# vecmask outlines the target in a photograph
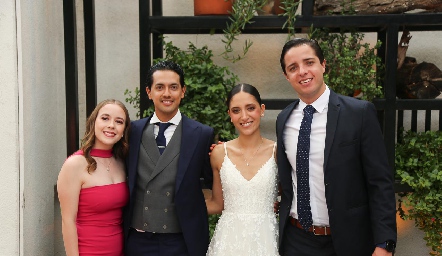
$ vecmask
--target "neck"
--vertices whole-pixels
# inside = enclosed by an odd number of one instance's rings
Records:
[[[255,148],[260,145],[263,141],[263,139],[260,134],[261,133],[257,133],[249,136],[240,135],[238,138],[238,143],[240,147],[244,149],[249,148]]]
[[[91,157],[92,156],[104,158],[109,158],[113,156],[113,154],[112,149],[107,150],[103,149],[100,149],[92,148],[90,152]]]
[[[172,113],[167,113],[156,111],[155,113],[158,118],[161,122],[168,122],[177,114],[178,110],[178,109]]]

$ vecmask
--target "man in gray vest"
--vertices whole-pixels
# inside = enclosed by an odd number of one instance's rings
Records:
[[[130,149],[126,163],[130,196],[129,203],[125,210],[124,223],[126,255],[182,255],[201,256],[205,255],[209,241],[207,211],[200,181],[201,176],[210,188],[213,179],[208,152],[213,140],[213,128],[190,119],[180,113],[179,108],[180,103],[185,94],[184,73],[178,64],[169,61],[165,61],[153,65],[148,72],[146,92],[148,96],[153,102],[155,110],[153,116],[132,122],[130,136]]]

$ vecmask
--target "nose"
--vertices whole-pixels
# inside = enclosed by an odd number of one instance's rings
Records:
[[[248,117],[248,115],[246,111],[242,111],[241,114],[241,118],[243,119],[247,119]]]
[[[299,68],[300,75],[303,75],[307,73],[307,69],[304,65],[300,65]]]
[[[166,96],[170,96],[170,88],[166,86],[164,90],[164,91],[163,95]]]
[[[112,119],[108,124],[108,128],[114,128],[114,122]]]

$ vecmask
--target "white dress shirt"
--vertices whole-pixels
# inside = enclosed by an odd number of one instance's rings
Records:
[[[324,155],[326,132],[328,106],[330,91],[326,85],[326,90],[316,101],[311,104],[317,111],[313,114],[313,119],[311,125],[310,147],[309,162],[309,176],[310,198],[311,209],[312,213],[313,225],[320,226],[329,226],[329,219],[325,196],[324,173],[323,167],[324,165]],[[303,109],[307,104],[301,100],[289,117],[285,125],[283,135],[283,142],[286,150],[285,152],[292,167],[293,193],[294,195],[289,216],[298,219],[297,212],[297,188],[296,165],[297,144],[299,132],[303,115]]]
[[[167,146],[173,135],[178,125],[182,118],[182,116],[179,110],[179,108],[176,114],[173,118],[168,121],[169,123],[173,123],[165,130],[164,134],[166,139],[166,146]],[[157,113],[154,113],[150,121],[150,124],[154,124],[163,121],[160,121],[156,114]],[[154,133],[155,139],[157,136],[159,131],[159,127],[160,126],[156,125],[154,127]]]

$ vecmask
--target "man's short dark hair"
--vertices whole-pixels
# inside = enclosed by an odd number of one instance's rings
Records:
[[[153,76],[154,72],[161,70],[169,70],[174,72],[178,74],[180,78],[180,83],[182,87],[185,86],[184,81],[184,72],[179,64],[176,63],[171,61],[165,60],[167,61],[161,61],[151,66],[148,72],[146,81],[146,85],[150,90],[153,83]]]
[[[284,73],[285,74],[286,74],[286,70],[285,69],[286,65],[284,59],[284,58],[286,54],[291,48],[296,47],[303,45],[307,45],[311,47],[314,51],[320,62],[321,63],[325,62],[324,61],[324,55],[322,50],[317,41],[313,39],[301,38],[294,38],[286,43],[283,48],[281,53],[280,60],[281,67]]]

